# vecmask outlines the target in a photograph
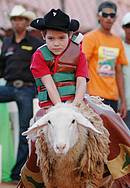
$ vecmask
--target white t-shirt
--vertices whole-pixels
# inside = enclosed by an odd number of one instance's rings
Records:
[[[124,64],[123,69],[124,77],[125,85],[125,93],[127,105],[127,110],[130,110],[130,44],[128,44],[124,42],[123,42],[125,50],[126,55],[128,60],[128,65],[125,66]]]

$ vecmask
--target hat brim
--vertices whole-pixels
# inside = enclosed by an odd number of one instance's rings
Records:
[[[10,14],[10,19],[12,19],[14,17],[23,17],[31,21],[35,19],[36,17],[36,16],[33,12],[29,11],[28,11],[21,13],[22,14],[18,13]]]
[[[129,26],[130,28],[130,21],[129,23],[122,25],[122,28],[128,27]]]
[[[34,20],[33,20],[30,25],[32,27],[39,30],[43,30],[43,31],[47,29],[51,29],[67,32],[72,31],[74,32],[78,30],[79,28],[79,22],[77,20],[73,19],[71,21],[68,27],[67,28],[59,27],[61,26],[52,25],[48,26],[50,25],[46,25],[44,18],[38,18]]]

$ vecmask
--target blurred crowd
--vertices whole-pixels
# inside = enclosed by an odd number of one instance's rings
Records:
[[[109,1],[107,6],[99,6],[97,12],[97,21],[99,25],[94,30],[88,31],[84,35],[82,46],[82,50],[84,53],[88,62],[89,80],[86,90],[87,93],[93,96],[98,96],[102,98],[104,103],[110,105],[124,120],[130,130],[130,89],[129,85],[130,77],[130,11],[122,18],[120,25],[125,34],[124,37],[118,37],[110,32],[117,18],[117,8],[114,3],[109,5]],[[16,102],[18,108],[19,118],[19,143],[16,161],[10,173],[11,180],[16,181],[20,180],[20,171],[25,162],[28,155],[28,147],[27,140],[20,134],[28,128],[30,119],[33,117],[33,100],[37,95],[35,85],[35,81],[30,70],[30,66],[32,57],[37,48],[44,44],[45,42],[42,37],[40,32],[29,27],[30,21],[36,18],[34,13],[27,11],[22,5],[17,5],[11,10],[9,18],[13,28],[6,30],[0,27],[0,50],[1,54],[0,59],[0,77],[6,79],[6,85],[0,85],[0,105],[4,103],[5,104],[12,101]],[[8,113],[7,109],[4,113]]]

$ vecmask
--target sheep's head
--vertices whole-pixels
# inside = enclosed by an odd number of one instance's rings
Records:
[[[37,135],[38,130],[43,131],[43,133],[46,129],[47,133],[47,136],[49,143],[56,153],[62,154],[66,154],[69,150],[71,148],[77,143],[79,136],[79,132],[80,126],[84,126],[87,130],[89,128],[91,129],[97,133],[100,133],[91,123],[88,119],[84,118],[84,117],[82,114],[75,110],[75,108],[71,106],[70,108],[70,104],[61,104],[54,107],[46,114],[33,124],[27,131],[23,133],[23,135],[27,135],[29,137],[32,135]]]

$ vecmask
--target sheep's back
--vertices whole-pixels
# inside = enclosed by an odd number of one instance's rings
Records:
[[[99,187],[100,181],[102,178],[104,170],[104,165],[107,161],[107,157],[109,153],[109,134],[107,130],[103,125],[103,122],[101,118],[90,108],[85,104],[84,103],[80,105],[79,110],[85,117],[89,119],[98,130],[102,132],[102,134],[101,135],[97,134],[90,130],[88,130],[88,138],[86,135],[86,141],[84,140],[84,144],[79,151],[78,155],[73,153],[73,155],[69,155],[72,157],[60,158],[58,158],[50,146],[46,141],[44,135],[38,138],[36,144],[36,149],[38,157],[38,162],[40,166],[42,172],[43,180],[47,188],[55,188],[53,187],[60,188],[80,188],[84,188],[84,184],[89,184],[93,185],[93,188],[95,187]],[[78,145],[72,150],[74,151],[79,149],[81,147]],[[79,144],[83,143],[83,142],[79,143]]]

